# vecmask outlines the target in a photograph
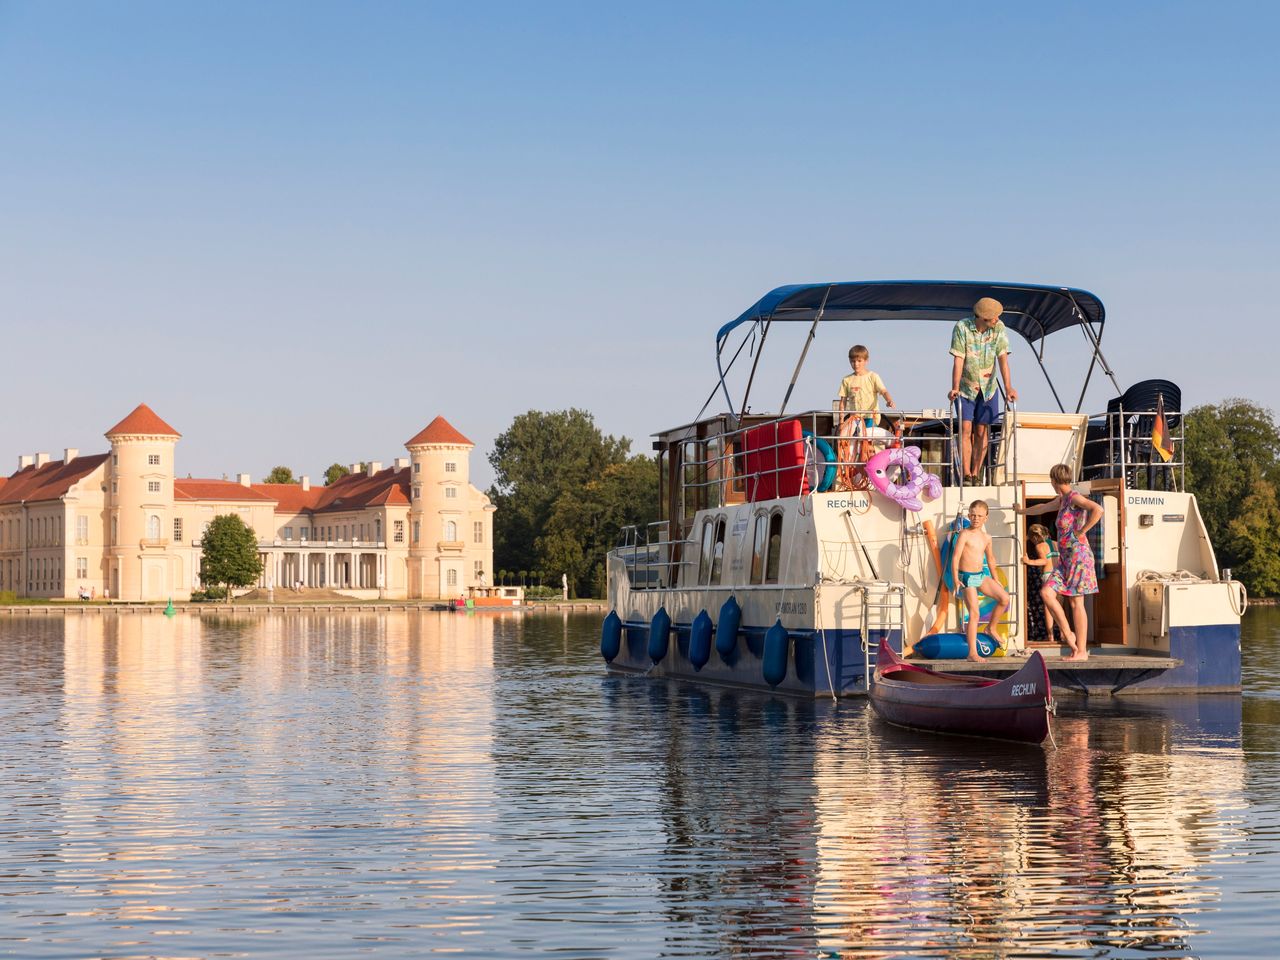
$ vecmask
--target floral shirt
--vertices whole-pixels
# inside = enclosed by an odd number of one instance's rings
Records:
[[[953,331],[950,354],[964,359],[959,389],[960,395],[968,400],[976,399],[980,392],[984,400],[993,397],[997,387],[995,370],[998,357],[1008,353],[1009,346],[1006,326],[999,321],[985,331],[979,332],[975,318],[969,317],[957,323]]]

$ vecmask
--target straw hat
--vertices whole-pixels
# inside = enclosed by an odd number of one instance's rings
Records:
[[[989,297],[983,297],[974,304],[973,310],[976,317],[980,319],[993,321],[998,319],[1003,311],[1003,305],[998,301]]]

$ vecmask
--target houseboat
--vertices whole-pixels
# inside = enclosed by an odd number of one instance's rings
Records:
[[[602,627],[601,651],[611,670],[833,698],[867,694],[881,637],[907,655],[963,628],[965,614],[943,577],[947,553],[973,499],[987,502],[996,570],[1012,601],[1000,622],[989,626],[993,655],[979,663],[935,661],[939,668],[998,677],[1017,671],[1035,648],[1045,656],[1055,690],[1092,695],[1230,692],[1240,690],[1240,622],[1247,600],[1242,584],[1220,571],[1194,496],[1185,490],[1179,389],[1167,380],[1148,380],[1123,388],[1100,350],[1106,311],[1098,297],[1080,289],[1025,284],[937,281],[796,284],[775,289],[716,333],[717,392],[724,410],[655,435],[660,478],[660,520],[646,529],[627,528],[607,559],[610,612]],[[960,413],[940,390],[938,408],[904,411],[788,410],[788,402],[817,336],[838,321],[913,323],[944,345],[948,325],[968,317],[981,297],[998,299],[1010,341],[1020,336],[1019,371],[1026,376],[1033,356],[1044,375],[1056,409],[1035,412],[1007,402],[989,433],[985,468],[976,481],[960,470]],[[1054,517],[1028,518],[1014,509],[1045,503],[1056,495],[1048,474],[1057,463],[1071,468],[1074,490],[1101,505],[1103,519],[1089,532],[1100,586],[1088,602],[1088,660],[1066,661],[1067,649],[1031,639],[1025,562],[1028,524]],[[761,356],[778,324],[806,324],[798,360],[774,413],[754,410]],[[1048,375],[1046,347],[1074,336],[1083,339],[1088,368],[1069,394]],[[1083,412],[1085,396],[1095,374],[1111,395],[1102,412]]]

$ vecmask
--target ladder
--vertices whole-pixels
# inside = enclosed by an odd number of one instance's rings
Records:
[[[900,643],[904,633],[906,619],[905,600],[905,585],[876,580],[863,582],[861,593],[861,643],[864,659],[864,691],[870,687],[872,676],[872,654],[879,646],[878,635],[897,631]],[[873,632],[877,633],[876,639],[872,639]]]

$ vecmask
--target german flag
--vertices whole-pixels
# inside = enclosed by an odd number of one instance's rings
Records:
[[[1169,435],[1164,410],[1163,395],[1158,393],[1157,407],[1151,435],[1151,443],[1154,452],[1158,454],[1162,461],[1169,462],[1173,456],[1173,443]]]

